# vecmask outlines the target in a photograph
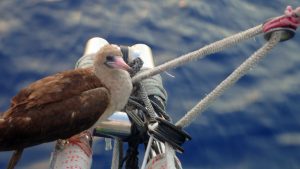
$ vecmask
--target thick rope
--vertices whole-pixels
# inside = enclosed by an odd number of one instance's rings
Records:
[[[246,74],[249,69],[251,68],[267,54],[271,49],[277,45],[279,41],[281,36],[281,32],[275,32],[274,34],[273,32],[271,39],[262,47],[251,56],[236,69],[209,94],[203,99],[194,107],[182,118],[175,124],[180,127],[185,127],[189,125],[192,121],[196,119],[197,116],[201,113],[214,101],[227,89],[233,85],[236,81]]]
[[[157,118],[157,116],[154,109],[148,96],[147,92],[143,83],[141,83],[143,82],[139,83],[139,89],[138,93],[140,98],[141,98],[144,103],[146,108],[148,111],[150,118],[150,120],[153,120],[156,116]]]
[[[228,37],[224,39],[215,42],[197,50],[181,56],[173,60],[169,61],[154,68],[140,73],[133,77],[132,79],[133,83],[135,83],[152,76],[160,73],[169,69],[183,64],[196,59],[198,58],[202,58],[207,55],[223,50],[228,47],[238,44],[240,41],[248,39],[262,33],[262,25],[258,25],[258,26],[251,28],[247,30]]]

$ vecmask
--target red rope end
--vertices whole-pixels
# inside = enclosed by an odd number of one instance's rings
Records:
[[[283,41],[291,39],[295,34],[295,32],[297,28],[300,24],[300,7],[299,7],[294,10],[293,10],[291,6],[287,6],[286,10],[285,11],[285,15],[274,18],[269,20],[264,23],[263,27],[263,31],[265,34],[265,39],[268,40],[270,39],[271,35],[274,31],[282,31],[282,36],[280,41]]]

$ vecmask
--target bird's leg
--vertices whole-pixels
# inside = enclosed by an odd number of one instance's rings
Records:
[[[11,158],[10,159],[9,163],[7,167],[7,169],[14,169],[14,168],[18,162],[22,155],[23,149],[21,149],[14,151],[14,152]]]

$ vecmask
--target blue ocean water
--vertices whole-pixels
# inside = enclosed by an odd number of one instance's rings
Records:
[[[225,1],[187,0],[185,7],[180,7],[177,0],[159,1],[115,1],[93,0],[88,1],[70,0],[1,0],[0,8],[0,112],[6,110],[12,97],[23,87],[38,79],[57,72],[73,68],[76,61],[82,55],[85,42],[90,38],[96,36],[103,37],[111,43],[130,45],[141,43],[149,45],[152,49],[157,65],[199,48],[220,39],[263,23],[268,18],[281,15],[287,5],[300,6],[296,0],[275,0],[268,2],[256,0],[229,0]],[[294,39],[280,44],[261,62],[255,67],[233,87],[228,90],[186,129],[193,137],[192,141],[188,142],[184,145],[185,153],[178,155],[185,169],[263,169],[267,168],[278,169],[295,169],[300,168],[300,119],[299,111],[300,95],[300,61],[299,54],[300,36],[296,35]],[[241,63],[265,43],[261,35],[218,53],[168,71],[173,77],[163,73],[164,84],[169,96],[167,109],[175,122],[188,110],[211,91]],[[26,149],[17,169],[34,169],[47,168],[54,143],[49,143]],[[103,140],[94,145],[93,168],[109,168],[111,152],[104,152]],[[0,152],[0,168],[5,168],[11,152]]]

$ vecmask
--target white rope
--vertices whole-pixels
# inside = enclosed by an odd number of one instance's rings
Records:
[[[267,54],[271,49],[277,45],[280,39],[281,33],[282,32],[274,32],[270,40],[262,47],[251,56],[236,69],[209,94],[203,99],[194,107],[182,118],[176,123],[177,126],[184,127],[188,126],[196,117],[197,116],[201,113],[215,100],[227,89],[230,87],[239,79],[251,68]]]
[[[151,147],[152,143],[154,139],[152,135],[150,135],[150,136],[147,147],[145,153],[141,168],[141,169],[145,169],[147,162],[148,156],[149,158],[149,154]]]
[[[233,45],[237,45],[240,41],[248,39],[262,33],[262,25],[258,25],[258,26],[251,28],[247,30],[228,37],[221,40],[215,42],[197,50],[181,56],[177,58],[172,60],[146,71],[142,72],[138,74],[132,78],[133,83],[135,83],[152,76],[160,73],[169,69],[183,64],[196,59],[198,58],[202,58],[207,55],[214,53],[215,53]]]
[[[169,144],[166,141],[165,146],[165,150],[166,148],[165,152],[167,163],[167,167],[165,168],[172,169],[176,169],[175,164],[176,164],[175,160],[176,156],[175,155],[175,151],[173,147]]]
[[[111,169],[119,169],[120,161],[120,154],[121,152],[120,147],[122,146],[122,142],[121,139],[115,138],[114,140],[113,155],[111,165]]]

